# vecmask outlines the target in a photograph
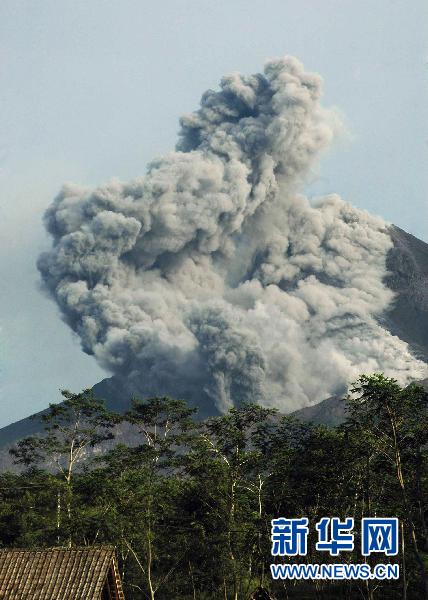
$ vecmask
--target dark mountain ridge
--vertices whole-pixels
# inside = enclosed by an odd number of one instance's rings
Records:
[[[428,244],[395,226],[390,227],[390,234],[395,246],[388,252],[386,265],[389,273],[386,279],[386,285],[396,293],[396,298],[392,307],[384,316],[384,326],[395,335],[410,344],[413,351],[420,358],[428,362]]]

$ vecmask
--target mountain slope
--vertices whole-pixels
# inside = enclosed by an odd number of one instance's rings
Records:
[[[390,273],[387,278],[386,283],[397,295],[393,306],[385,316],[385,326],[393,333],[410,344],[414,352],[428,362],[428,244],[409,234],[394,225],[389,231],[394,244],[387,257],[387,268]]]
[[[341,396],[333,396],[313,406],[303,408],[292,413],[293,416],[302,421],[312,423],[318,425],[336,426],[342,423],[345,419],[346,413],[345,408],[345,404]],[[428,379],[424,379],[420,383],[428,392]]]

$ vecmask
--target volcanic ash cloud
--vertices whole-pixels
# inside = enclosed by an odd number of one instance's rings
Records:
[[[393,294],[384,284],[386,255],[392,244],[385,222],[349,205],[334,194],[313,205],[299,191],[312,165],[333,137],[333,115],[320,106],[321,79],[290,57],[268,62],[262,74],[247,76],[236,74],[222,78],[219,92],[206,91],[198,111],[183,117],[176,151],[151,163],[145,176],[130,183],[114,182],[93,191],[70,185],[64,187],[45,214],[46,226],[53,239],[52,249],[40,257],[38,265],[45,285],[57,302],[67,323],[80,336],[83,350],[95,357],[103,367],[127,380],[142,395],[167,394],[220,410],[251,400],[287,411],[315,402],[342,390],[362,372],[385,371],[404,382],[422,376],[426,366],[413,357],[405,343],[381,327],[377,320],[393,301]]]

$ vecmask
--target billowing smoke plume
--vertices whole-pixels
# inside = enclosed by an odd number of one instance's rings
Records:
[[[64,187],[46,214],[46,226],[53,238],[53,249],[40,257],[38,269],[71,328],[80,336],[85,353],[93,354],[103,367],[128,379],[143,394],[168,394],[214,405],[221,410],[248,400],[289,410],[320,400],[342,389],[360,373],[381,370],[404,380],[420,376],[426,366],[412,357],[406,344],[380,326],[377,320],[394,298],[384,283],[386,254],[392,245],[385,222],[351,206],[333,194],[314,206],[298,190],[322,149],[330,143],[333,134],[332,115],[320,107],[320,77],[306,73],[294,58],[269,61],[263,73],[251,76],[231,75],[222,79],[220,92],[208,91],[203,95],[200,110],[181,119],[181,131],[176,151],[150,164],[146,176],[131,183],[113,183],[92,191],[69,185]]]

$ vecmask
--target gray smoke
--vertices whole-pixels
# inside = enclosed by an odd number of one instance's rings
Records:
[[[393,301],[393,294],[384,284],[386,255],[392,245],[386,223],[332,195],[313,205],[298,192],[322,150],[331,142],[336,124],[334,114],[320,107],[321,79],[305,71],[297,60],[288,57],[268,62],[263,73],[247,77],[236,74],[222,78],[220,92],[206,91],[199,110],[182,118],[180,136],[176,151],[149,164],[146,176],[129,183],[114,182],[93,191],[66,185],[46,212],[46,226],[53,239],[53,249],[40,257],[38,264],[44,283],[58,304],[67,323],[80,336],[83,350],[96,358],[103,367],[127,379],[143,394],[168,394],[215,405],[219,410],[251,400],[288,411],[317,401],[341,390],[362,372],[383,371],[405,381],[422,375],[426,366],[413,357],[405,343],[380,326],[378,319]]]

